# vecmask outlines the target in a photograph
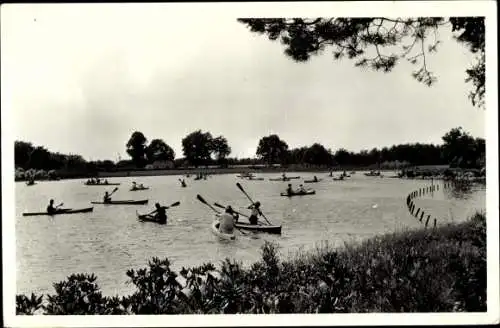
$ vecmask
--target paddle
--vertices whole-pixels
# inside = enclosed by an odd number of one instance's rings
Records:
[[[220,212],[212,206],[209,203],[204,200],[202,196],[198,194],[197,197],[198,200],[203,203],[210,207],[212,210],[218,214],[220,214]]]
[[[164,207],[167,209],[171,207],[174,207],[180,205],[180,201],[177,201],[173,203],[169,206]],[[142,215],[142,216],[146,216],[152,218],[152,213],[156,211],[156,210],[152,212],[147,214]],[[139,214],[137,210],[136,209],[136,213],[137,215],[139,220],[144,221],[144,219],[141,219]]]
[[[174,207],[180,205],[180,201],[178,201],[171,204],[171,205],[166,207],[167,209],[171,207]]]
[[[218,214],[220,214],[220,212],[203,199],[203,197],[202,196],[198,194],[197,197],[198,200],[203,203],[210,207],[212,210]],[[244,232],[240,229],[236,227],[234,228],[238,229],[243,235],[247,235],[248,234]]]
[[[239,189],[243,192],[252,203],[253,205],[254,203],[254,202],[250,197],[245,191],[241,185],[241,184],[237,182],[236,184]],[[264,214],[261,212],[260,212],[261,214],[267,222],[270,226],[271,224]]]
[[[60,209],[58,208],[64,205],[63,201],[62,203],[61,203],[54,208],[56,212],[63,212],[71,210],[72,209]]]
[[[249,216],[234,210],[233,211],[239,215],[243,216],[247,218],[249,218]],[[225,209],[226,207],[220,204],[216,203],[214,203],[215,206]]]

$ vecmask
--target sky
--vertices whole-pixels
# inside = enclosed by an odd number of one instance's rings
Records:
[[[308,63],[296,63],[284,55],[284,47],[277,42],[271,42],[264,36],[252,33],[231,14],[220,11],[207,12],[202,6],[57,4],[53,5],[22,5],[2,7],[2,85],[6,85],[7,107],[13,118],[14,139],[32,142],[57,152],[79,154],[88,160],[128,158],[124,147],[134,131],[141,131],[149,141],[161,138],[174,149],[177,158],[182,157],[181,139],[197,129],[226,137],[232,150],[231,157],[254,157],[258,142],[264,136],[276,134],[292,148],[310,145],[317,142],[334,151],[340,148],[356,151],[410,142],[441,143],[441,137],[452,128],[460,126],[476,137],[485,137],[485,110],[473,107],[467,96],[472,86],[464,82],[466,70],[474,59],[465,47],[453,40],[449,28],[440,30],[439,38],[442,42],[436,53],[427,58],[427,66],[439,79],[432,88],[416,81],[411,75],[414,66],[403,61],[389,74],[356,68],[351,60],[334,61],[328,48],[322,56],[313,56]]]

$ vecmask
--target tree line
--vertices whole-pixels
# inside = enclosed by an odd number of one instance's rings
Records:
[[[137,168],[141,169],[158,161],[170,162],[172,167],[180,168],[190,166],[198,167],[208,165],[216,165],[223,167],[234,165],[272,165],[279,164],[283,166],[296,165],[330,168],[337,167],[367,167],[375,165],[386,167],[390,163],[395,169],[415,165],[447,165],[460,168],[480,168],[485,166],[485,139],[475,138],[460,127],[452,129],[443,136],[441,145],[414,143],[401,144],[393,146],[355,152],[340,148],[334,152],[318,143],[306,146],[290,149],[287,143],[274,133],[259,140],[255,158],[230,158],[231,149],[226,138],[222,136],[213,137],[211,133],[198,130],[191,133],[182,139],[183,158],[176,158],[175,151],[163,139],[153,139],[150,143],[142,132],[137,131],[133,132],[125,147],[127,153],[131,159],[115,162],[110,160],[96,161],[87,161],[80,155],[52,152],[41,146],[34,146],[31,142],[15,141],[15,165],[17,170],[56,170],[64,175],[85,174],[95,174],[101,171],[129,170]]]

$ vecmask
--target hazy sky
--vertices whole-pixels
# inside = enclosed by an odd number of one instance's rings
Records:
[[[461,126],[475,136],[485,137],[485,111],[472,106],[467,96],[471,86],[465,83],[465,70],[473,60],[466,47],[452,40],[449,27],[440,31],[441,45],[438,52],[427,59],[428,67],[438,76],[438,82],[430,88],[411,78],[412,65],[403,61],[389,74],[360,70],[350,60],[333,61],[330,50],[306,63],[297,63],[286,57],[280,44],[251,32],[230,14],[209,15],[205,10],[170,6],[78,5],[64,5],[31,5],[2,7],[2,81],[9,89],[8,110],[12,111],[15,139],[29,141],[55,151],[80,154],[87,159],[117,159],[118,154],[127,159],[125,144],[133,131],[142,131],[148,139],[161,138],[175,150],[177,157],[182,157],[181,139],[189,133],[198,129],[226,137],[233,151],[230,156],[254,157],[259,138],[275,132],[293,148],[318,142],[333,150],[343,147],[355,151],[409,142],[441,142],[441,136],[454,127]]]

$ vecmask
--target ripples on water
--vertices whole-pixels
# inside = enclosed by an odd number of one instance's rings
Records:
[[[105,295],[131,293],[134,287],[126,284],[127,278],[125,273],[129,268],[145,267],[151,257],[169,258],[174,269],[210,262],[216,264],[228,256],[248,264],[260,258],[260,247],[266,240],[278,242],[284,255],[313,248],[325,240],[332,246],[340,246],[347,242],[354,242],[378,234],[421,227],[421,223],[409,214],[405,202],[406,195],[413,190],[430,185],[429,181],[368,177],[359,172],[346,181],[333,181],[325,175],[322,182],[304,185],[316,189],[316,195],[290,198],[278,196],[288,183],[267,181],[271,174],[260,174],[266,181],[252,181],[240,180],[234,175],[217,175],[201,181],[186,180],[188,188],[181,188],[177,176],[135,177],[107,179],[111,182],[122,182],[120,189],[113,195],[113,199],[149,199],[149,204],[142,206],[111,206],[95,205],[92,213],[56,216],[22,217],[24,211],[43,211],[51,197],[58,203],[63,201],[66,207],[77,208],[88,207],[91,200],[100,200],[105,190],[111,190],[115,187],[90,187],[83,185],[83,180],[71,180],[52,182],[40,182],[31,188],[22,183],[16,183],[16,233],[17,293],[53,293],[52,283],[63,280],[73,272],[94,272]],[[198,193],[211,203],[229,204],[245,213],[244,208],[249,205],[248,198],[235,186],[239,181],[253,200],[261,200],[263,213],[274,224],[283,224],[282,236],[259,234],[239,235],[235,242],[221,242],[211,233],[210,226],[214,213],[195,198]],[[450,199],[449,194],[441,190],[415,200],[416,204],[438,218],[438,223],[464,220],[476,211],[485,208],[485,189],[474,192],[467,200]],[[137,222],[136,211],[144,213],[152,210],[156,201],[166,206],[180,200],[181,205],[168,210],[168,226]],[[128,191],[132,181],[151,186],[149,190],[134,192]],[[302,173],[290,174],[310,178],[312,174]],[[292,180],[294,187],[302,181]]]

